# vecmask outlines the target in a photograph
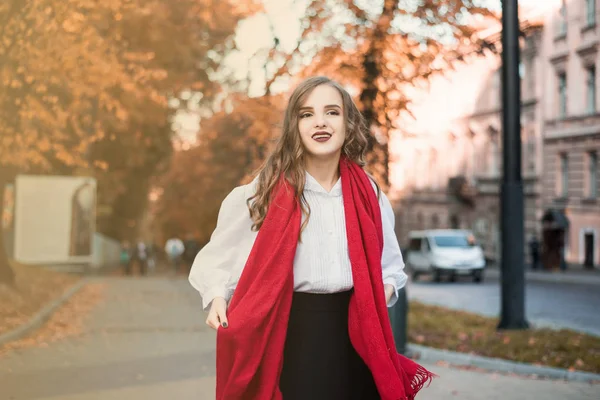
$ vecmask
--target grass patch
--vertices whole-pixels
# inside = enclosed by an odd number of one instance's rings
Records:
[[[532,329],[521,331],[497,331],[498,319],[416,302],[410,302],[408,321],[408,336],[410,342],[436,348],[539,365],[591,372],[600,374],[600,338],[594,336],[568,330]]]
[[[47,304],[58,297],[63,294],[65,290],[79,280],[79,277],[54,271],[40,267],[23,265],[12,261],[11,264],[15,273],[15,287],[11,288],[4,285],[0,285],[0,334],[5,333],[28,321],[32,317]]]

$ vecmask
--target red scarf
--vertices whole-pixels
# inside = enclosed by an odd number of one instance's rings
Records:
[[[217,336],[217,375],[216,400],[282,400],[282,395],[278,387],[283,361],[283,352],[293,293],[293,265],[301,222],[301,210],[292,187],[284,178],[275,189],[273,199],[234,293],[228,312],[229,327],[225,329],[219,328]],[[349,336],[354,347],[371,371],[382,400],[412,400],[420,390],[434,375],[408,358],[397,354],[387,310],[382,279],[381,259],[383,247],[383,235],[379,203],[367,174],[355,163],[342,159],[340,166],[348,245],[354,285],[349,307]]]

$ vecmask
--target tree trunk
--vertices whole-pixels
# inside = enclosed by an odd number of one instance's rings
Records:
[[[382,73],[381,68],[383,61],[383,49],[386,47],[384,43],[399,4],[399,0],[385,0],[382,12],[374,29],[370,45],[364,56],[363,61],[364,74],[363,83],[364,88],[360,96],[360,100],[362,105],[362,112],[365,118],[367,125],[371,130],[372,135],[370,136],[369,151],[367,158],[371,172],[382,186],[386,190],[389,186],[389,155],[387,135],[387,127],[379,125],[378,118],[379,114],[386,111],[376,106],[376,101],[380,93],[377,82]],[[373,128],[380,128],[382,135],[386,137],[380,143],[374,136]]]
[[[9,262],[5,247],[4,240],[4,231],[0,222],[0,285],[3,284],[13,286],[15,283],[15,275]],[[9,180],[7,175],[3,170],[4,168],[0,167],[0,216],[3,216],[4,204],[4,193],[5,187]],[[1,217],[0,221],[2,221]]]

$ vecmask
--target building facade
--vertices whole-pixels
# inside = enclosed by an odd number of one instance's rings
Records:
[[[547,83],[543,106],[546,117],[544,133],[544,182],[542,196],[545,210],[559,212],[565,215],[568,225],[564,229],[565,257],[568,264],[579,264],[589,267],[600,265],[600,208],[599,191],[600,179],[598,157],[600,150],[600,116],[597,97],[598,86],[597,67],[600,63],[599,45],[600,41],[600,29],[597,16],[598,0],[572,0],[561,2],[561,7],[548,18],[539,46],[544,55],[546,68],[543,78]]]
[[[546,248],[556,248],[558,243],[564,243],[564,254],[569,264],[599,264],[600,205],[598,201],[599,179],[597,154],[600,149],[600,115],[597,111],[595,65],[600,60],[596,50],[600,34],[590,14],[596,15],[595,1],[575,0],[571,2],[545,2],[523,13],[522,28],[524,34],[521,57],[522,99],[522,168],[525,199],[525,236],[527,241],[534,236],[547,243]],[[490,28],[487,34],[497,51],[488,51],[466,58],[451,71],[430,81],[426,87],[412,89],[411,116],[405,115],[402,120],[403,132],[392,137],[390,141],[392,196],[396,198],[398,236],[402,246],[406,245],[408,232],[419,229],[448,228],[472,229],[490,260],[498,260],[500,249],[499,203],[502,166],[500,48],[499,26]]]

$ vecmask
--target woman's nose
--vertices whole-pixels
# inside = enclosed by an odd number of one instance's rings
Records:
[[[316,115],[315,122],[315,127],[320,128],[326,126],[326,120],[323,115]]]

